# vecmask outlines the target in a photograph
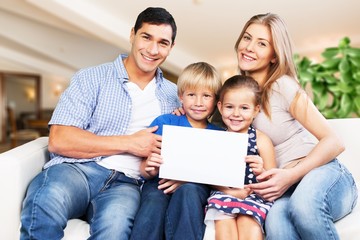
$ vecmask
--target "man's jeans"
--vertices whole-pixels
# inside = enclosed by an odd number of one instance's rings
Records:
[[[357,189],[353,178],[346,168],[336,160],[318,168],[314,169],[304,176],[297,186],[294,186],[285,193],[282,197],[275,201],[274,205],[270,210],[265,222],[266,230],[266,239],[271,240],[286,240],[290,239],[295,240],[300,239],[313,240],[331,240],[340,239],[335,227],[334,222],[349,214],[356,205],[357,197]]]
[[[90,239],[128,239],[130,235],[133,223],[138,207],[140,200],[140,187],[142,183],[132,178],[127,177],[123,174],[116,171],[107,169],[94,162],[78,163],[72,164],[64,163],[52,166],[38,174],[31,183],[28,189],[26,197],[23,204],[23,209],[21,215],[21,239],[61,239],[63,236],[63,230],[66,226],[68,219],[84,217],[90,223]]]

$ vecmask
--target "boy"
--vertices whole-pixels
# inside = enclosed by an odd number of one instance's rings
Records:
[[[159,167],[162,162],[161,156],[157,153],[152,153],[148,158],[141,163],[141,172],[143,177],[147,180],[142,189],[141,204],[134,223],[131,239],[163,239],[165,230],[166,239],[197,239],[203,235],[205,227],[203,223],[204,215],[204,210],[210,190],[207,185],[194,183],[186,183],[178,181],[158,178]],[[179,77],[177,85],[178,87],[178,95],[185,113],[184,115],[179,116],[172,114],[161,115],[154,120],[150,126],[158,126],[156,134],[162,135],[163,125],[169,125],[209,129],[219,130],[221,129],[208,122],[208,118],[212,115],[217,101],[218,93],[222,84],[219,75],[213,66],[203,62],[191,64],[185,68]],[[182,207],[185,201],[193,201],[192,208]],[[167,220],[165,226],[165,215]],[[179,151],[185,151],[180,148]]]

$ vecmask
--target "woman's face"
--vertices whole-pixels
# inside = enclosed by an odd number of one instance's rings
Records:
[[[239,43],[237,51],[238,63],[240,69],[247,72],[251,76],[258,81],[261,86],[270,69],[270,63],[274,63],[276,61],[270,29],[265,25],[253,23],[246,29],[245,33]]]

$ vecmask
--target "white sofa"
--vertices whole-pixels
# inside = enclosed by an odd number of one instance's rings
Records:
[[[0,239],[12,240],[19,239],[20,216],[21,206],[28,184],[35,175],[41,171],[43,165],[48,159],[47,145],[48,141],[48,137],[42,137],[28,143],[8,151],[4,153],[0,154],[0,190],[2,194],[0,201]],[[338,158],[350,169],[355,178],[359,189],[360,183],[360,146],[357,141],[360,135],[360,118],[354,118],[350,119],[344,119],[328,120],[345,143],[346,149]],[[355,240],[359,239],[360,233],[360,199],[358,199],[358,204],[352,213],[336,223],[336,227],[340,233],[341,239],[348,240]],[[73,219],[68,222],[68,226],[65,230],[65,236],[63,239],[83,240],[89,236],[89,225],[85,222],[78,219]],[[207,228],[204,239],[209,240],[214,238],[214,232]]]

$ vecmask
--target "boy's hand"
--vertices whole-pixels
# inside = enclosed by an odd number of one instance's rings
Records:
[[[163,190],[163,191],[165,194],[169,194],[175,192],[177,188],[181,186],[181,185],[185,183],[185,182],[174,180],[165,179],[161,179],[159,182],[159,184],[158,189]]]
[[[158,175],[160,166],[163,162],[162,157],[160,154],[155,153],[151,153],[145,161],[144,171],[145,170],[149,176],[154,176]]]

